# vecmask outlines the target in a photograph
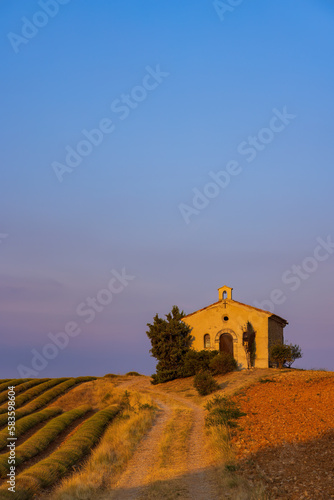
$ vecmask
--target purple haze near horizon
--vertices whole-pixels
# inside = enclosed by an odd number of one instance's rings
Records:
[[[300,344],[305,354],[296,367],[334,369],[332,316],[334,253],[328,239],[333,242],[333,106],[334,71],[332,61],[334,34],[334,5],[328,0],[284,1],[274,4],[264,1],[242,3],[219,15],[212,2],[162,2],[143,1],[83,3],[75,2],[4,0],[0,7],[2,79],[1,134],[2,163],[0,249],[1,378],[18,376],[17,365],[31,366],[32,358],[50,343],[50,338],[76,321],[81,333],[62,339],[64,349],[50,350],[47,365],[38,372],[39,376],[99,375],[135,370],[149,375],[156,364],[149,354],[146,326],[156,313],[164,316],[175,303],[188,314],[218,300],[217,288],[226,284],[234,288],[235,300],[267,309],[275,298],[274,312],[290,321],[284,332],[288,341]],[[123,270],[134,279],[114,281],[112,272]],[[100,125],[103,135],[87,133]],[[86,302],[98,296],[99,302],[89,306]],[[72,157],[65,160],[68,145]],[[81,158],[72,152],[79,147]],[[114,292],[103,292],[110,285]]]

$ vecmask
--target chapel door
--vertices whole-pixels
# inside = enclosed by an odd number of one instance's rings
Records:
[[[228,333],[225,333],[220,336],[219,347],[220,352],[224,352],[232,355],[233,357],[233,339],[232,335]]]

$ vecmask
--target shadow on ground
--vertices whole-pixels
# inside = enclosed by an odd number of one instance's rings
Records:
[[[219,467],[214,467],[193,473],[171,479],[161,480],[153,482],[148,485],[135,488],[126,488],[115,490],[107,496],[102,496],[101,499],[120,500],[207,500],[227,499],[258,500],[263,498],[257,493],[263,489],[259,482],[257,488],[255,488],[255,483],[250,483],[243,478],[239,477],[238,472],[225,470],[223,466]]]
[[[295,500],[300,499],[325,500],[334,499],[334,430],[324,434],[321,438],[296,444],[286,444],[279,447],[267,448],[252,455],[240,462],[240,468],[239,473],[248,480],[262,480],[271,498]]]

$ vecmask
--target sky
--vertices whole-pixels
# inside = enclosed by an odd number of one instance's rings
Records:
[[[0,7],[1,107],[0,329],[1,341],[0,377],[105,375],[133,370],[146,374],[155,372],[146,331],[155,314],[166,315],[175,303],[187,314],[217,301],[219,286],[231,286],[235,300],[268,310],[288,320],[284,338],[301,346],[304,357],[295,363],[296,367],[334,370],[333,309],[334,282],[333,171],[334,6],[332,0],[231,1],[147,1],[2,0]]]

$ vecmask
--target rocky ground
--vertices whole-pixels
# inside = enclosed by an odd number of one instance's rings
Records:
[[[272,376],[263,377],[262,382],[243,390],[234,398],[247,415],[239,419],[240,429],[234,433],[233,442],[237,450],[240,466],[238,472],[248,479],[264,482],[270,499],[334,499],[334,373],[287,370],[281,373],[275,371]]]

